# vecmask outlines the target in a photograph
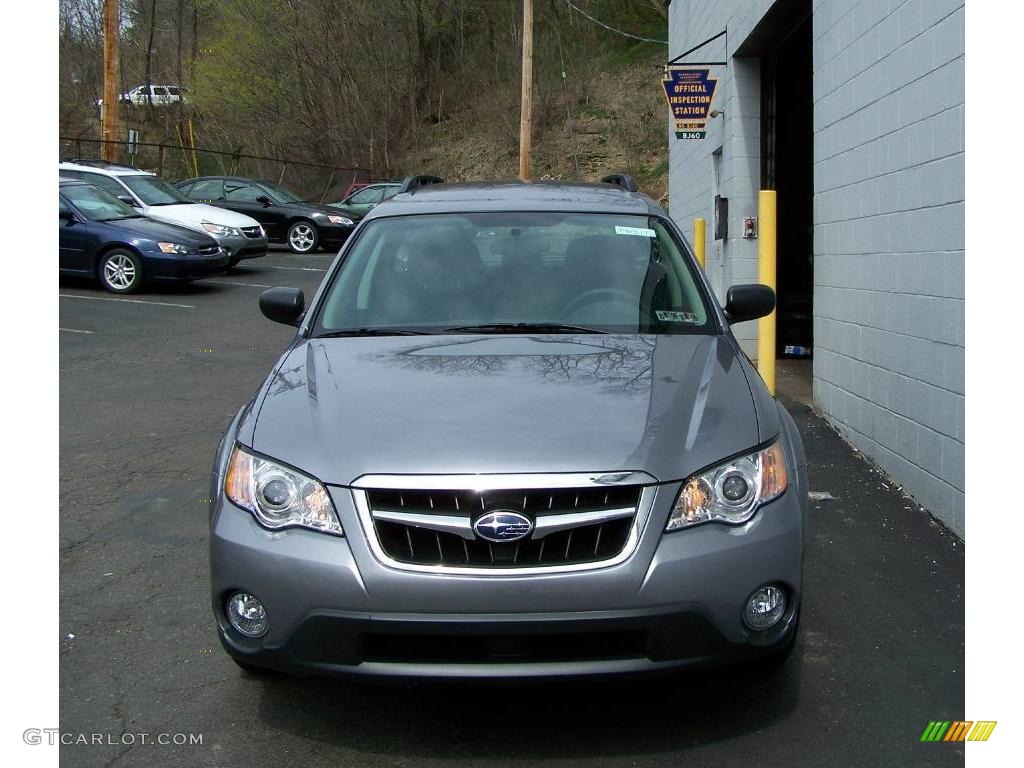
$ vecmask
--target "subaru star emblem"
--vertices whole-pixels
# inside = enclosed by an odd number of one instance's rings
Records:
[[[534,527],[532,521],[527,517],[519,513],[509,510],[494,510],[480,517],[474,524],[473,528],[478,537],[491,542],[509,542],[521,539],[529,535]]]

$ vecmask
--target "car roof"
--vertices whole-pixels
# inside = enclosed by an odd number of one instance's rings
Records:
[[[121,164],[112,163],[104,161],[82,160],[71,160],[59,162],[59,169],[70,170],[76,170],[92,172],[98,172],[113,176],[124,175],[156,175],[148,171]]]
[[[367,214],[366,219],[405,215],[459,212],[518,211],[549,211],[636,214],[665,216],[665,210],[653,200],[642,193],[627,191],[617,185],[601,183],[565,182],[526,182],[516,180],[484,182],[428,184],[394,196],[378,205]]]
[[[250,183],[273,184],[275,183],[265,179],[245,177],[221,175],[205,175],[181,180],[178,184],[183,184],[187,182],[194,182],[206,180],[216,180],[233,181]]]
[[[72,177],[64,176],[59,176],[59,186],[85,185],[88,183],[83,180]]]

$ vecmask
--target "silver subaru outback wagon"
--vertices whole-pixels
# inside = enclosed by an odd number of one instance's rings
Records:
[[[259,390],[231,422],[216,454],[210,538],[213,607],[223,647],[240,666],[301,674],[505,678],[643,673],[755,658],[784,659],[793,645],[799,618],[807,508],[807,463],[793,419],[770,395],[730,331],[729,326],[773,311],[774,293],[762,285],[734,285],[720,308],[675,224],[625,176],[614,175],[600,184],[522,183],[447,184],[435,177],[413,177],[360,223],[307,306],[301,290],[274,287],[259,298],[269,319],[296,326],[298,331]]]

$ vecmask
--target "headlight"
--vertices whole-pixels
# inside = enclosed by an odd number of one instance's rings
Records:
[[[347,217],[339,215],[328,215],[329,221],[333,224],[338,224],[346,226],[354,226],[354,221]]]
[[[249,454],[236,446],[231,454],[223,491],[233,503],[251,512],[261,524],[269,528],[277,529],[296,526],[341,535],[343,531],[330,498],[323,485],[316,480],[266,459]]]
[[[188,254],[191,252],[188,246],[182,244],[167,242],[158,242],[158,246],[163,253],[170,254]]]
[[[788,479],[784,454],[780,443],[776,442],[767,448],[732,460],[688,479],[677,497],[666,527],[670,531],[710,521],[717,521],[730,524],[742,524],[751,518],[760,505],[780,496],[787,489]]]
[[[237,228],[225,225],[216,224],[208,222],[203,222],[202,227],[208,232],[222,236],[235,237],[241,237],[242,233]]]

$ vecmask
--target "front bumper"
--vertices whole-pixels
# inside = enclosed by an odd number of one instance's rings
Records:
[[[227,254],[231,264],[236,264],[241,260],[265,256],[268,249],[268,241],[266,236],[257,238],[214,236],[218,243]]]
[[[684,667],[716,665],[755,656],[783,647],[794,633],[800,602],[806,504],[800,504],[802,483],[794,483],[783,496],[762,508],[748,524],[736,528],[711,524],[665,535],[662,531],[680,483],[659,485],[647,524],[633,555],[615,566],[547,575],[516,575],[514,570],[480,576],[406,572],[383,565],[372,553],[348,488],[329,488],[347,537],[341,538],[299,529],[270,532],[219,494],[211,531],[212,603],[226,652],[244,662],[298,674],[506,678],[643,673]],[[789,596],[788,613],[776,627],[762,634],[749,631],[741,621],[742,607],[753,589],[767,582],[784,584]],[[255,594],[267,607],[271,630],[262,638],[248,640],[231,629],[223,613],[224,600],[237,589]]]
[[[329,248],[340,247],[347,239],[355,228],[342,225],[338,225],[317,221],[316,224],[318,229],[320,242],[320,246]]]
[[[157,253],[149,253],[143,254],[143,266],[147,276],[154,279],[173,280],[193,280],[223,274],[229,263],[229,257],[222,251],[214,256],[202,256],[192,255],[186,256]]]

